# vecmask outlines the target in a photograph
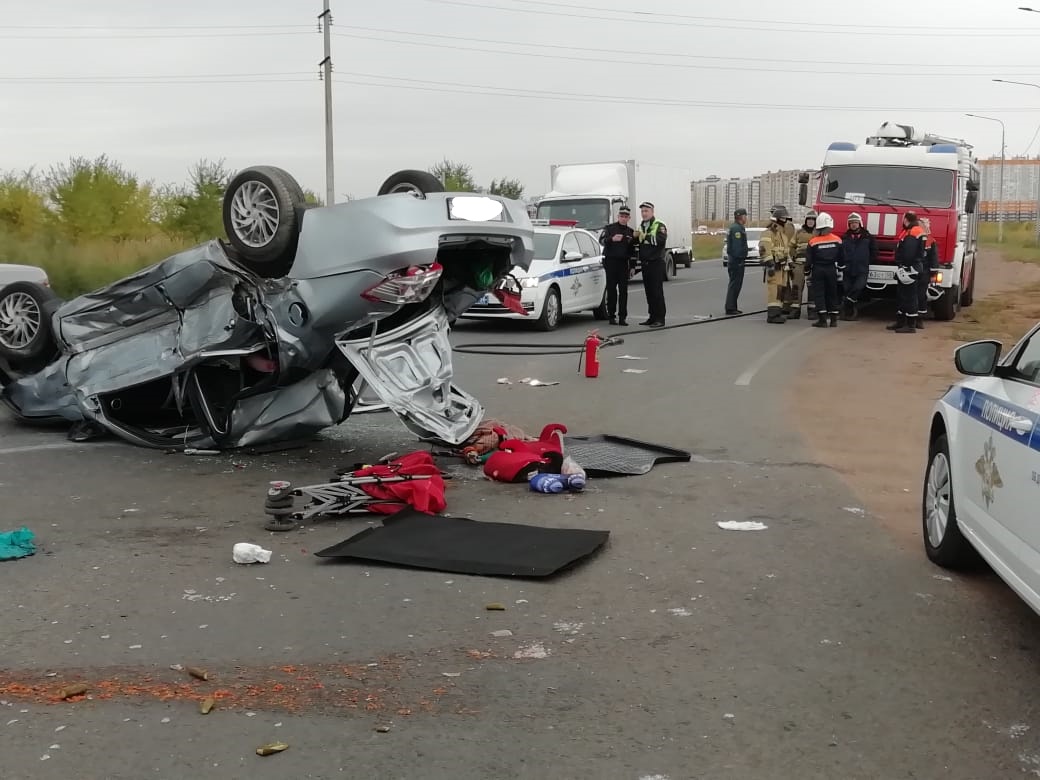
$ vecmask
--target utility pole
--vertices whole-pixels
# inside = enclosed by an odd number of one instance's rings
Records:
[[[330,0],[324,0],[324,6],[323,13],[319,15],[319,29],[323,30],[324,44],[324,58],[319,64],[323,69],[325,101],[325,145],[326,179],[326,193],[325,206],[332,206],[335,201],[333,140],[332,101],[332,69],[331,46],[331,30],[332,18],[330,10]]]

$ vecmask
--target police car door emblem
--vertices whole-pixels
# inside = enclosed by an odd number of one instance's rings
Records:
[[[572,291],[576,294],[582,285],[580,280],[576,275],[571,286]]]
[[[995,459],[996,453],[992,433],[985,445],[983,454],[976,462],[975,467],[982,480],[982,494],[988,510],[995,499],[995,489],[1003,487],[1003,483]]]

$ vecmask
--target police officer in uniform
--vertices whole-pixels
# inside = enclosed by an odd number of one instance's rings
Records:
[[[734,222],[728,230],[724,250],[727,260],[727,266],[729,277],[725,307],[725,315],[735,315],[742,314],[738,307],[738,301],[744,279],[746,262],[748,254],[748,246],[746,230],[747,210],[743,208],[737,208],[734,213]]]
[[[817,213],[811,209],[805,216],[802,226],[796,232],[791,242],[791,251],[793,266],[791,290],[794,297],[790,307],[785,307],[785,313],[789,319],[799,319],[801,312],[802,289],[806,286],[806,249],[816,229]],[[814,301],[809,296],[808,306],[811,319]]]
[[[644,201],[640,206],[642,220],[635,234],[649,316],[641,325],[657,328],[665,326],[666,308],[663,286],[667,272],[665,258],[665,252],[667,244],[667,229],[664,223],[657,220],[654,215],[654,203]]]
[[[767,322],[773,324],[782,324],[787,321],[784,312],[785,303],[789,308],[788,290],[791,282],[792,266],[790,251],[790,239],[785,229],[787,214],[783,207],[774,209],[768,227],[759,240],[760,252],[765,268],[764,280],[767,286]]]
[[[897,320],[885,329],[898,333],[915,333],[917,329],[918,313],[918,281],[927,252],[925,234],[914,211],[907,211],[902,222],[903,228],[897,238],[895,254],[897,289]]]
[[[599,238],[604,254],[603,264],[606,272],[607,296],[607,306],[610,324],[627,325],[628,284],[631,274],[631,260],[635,244],[635,232],[629,225],[631,212],[628,206],[622,206],[619,210],[617,221],[605,227]]]
[[[818,216],[816,229],[806,248],[806,268],[813,280],[812,287],[815,298],[815,307],[818,319],[812,327],[829,327],[837,327],[840,301],[838,291],[839,275],[847,265],[842,238],[833,233],[834,221],[830,214],[822,212]]]

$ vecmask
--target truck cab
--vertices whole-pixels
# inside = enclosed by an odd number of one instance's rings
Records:
[[[817,173],[812,208],[832,214],[838,234],[847,230],[848,215],[854,212],[861,214],[864,227],[877,239],[878,259],[869,269],[866,294],[873,298],[894,297],[896,286],[894,253],[904,214],[911,210],[929,219],[939,258],[939,268],[932,271],[931,304],[936,320],[953,320],[960,308],[973,303],[977,250],[978,217],[976,211],[980,178],[980,171],[971,146],[962,140],[917,133],[911,126],[886,123],[862,145],[839,140],[828,145],[822,167]],[[800,179],[799,203],[806,206],[811,175],[803,172]]]

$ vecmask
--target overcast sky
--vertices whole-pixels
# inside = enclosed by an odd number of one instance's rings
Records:
[[[994,77],[1040,84],[1040,14],[1018,11],[1014,0],[933,0],[842,3],[820,1],[696,3],[685,0],[560,0],[382,0],[371,2],[332,0],[336,197],[371,195],[387,175],[400,168],[427,168],[444,157],[469,163],[481,185],[499,177],[519,177],[530,196],[547,191],[550,163],[633,158],[685,167],[694,176],[744,176],[781,168],[815,167],[831,140],[861,141],[887,119],[968,140],[982,157],[1000,153],[1000,124],[964,117],[965,112],[987,114],[1006,122],[1008,155],[1039,151],[1040,88],[993,83]],[[325,194],[323,86],[317,75],[323,40],[316,27],[322,0],[188,0],[159,4],[125,0],[51,0],[46,3],[0,0],[4,20],[0,29],[0,169],[46,168],[73,155],[113,157],[148,180],[186,181],[189,166],[199,158],[225,158],[229,168],[265,163],[287,167],[306,188]]]

